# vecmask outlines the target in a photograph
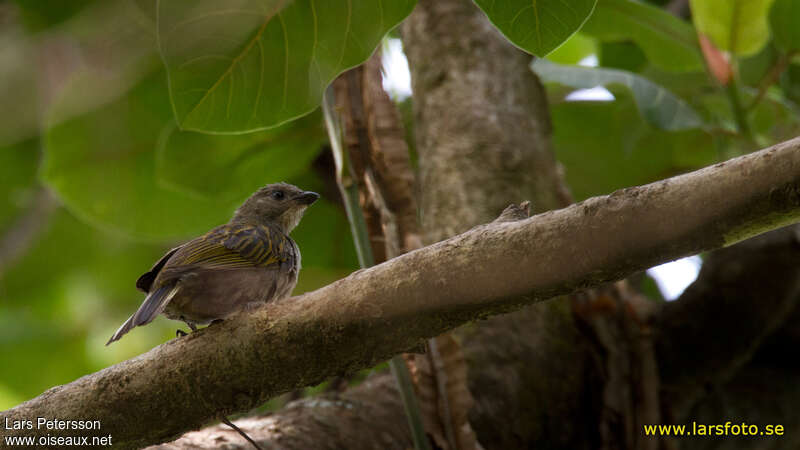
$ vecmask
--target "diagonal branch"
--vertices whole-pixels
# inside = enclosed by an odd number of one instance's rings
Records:
[[[103,430],[45,430],[52,436],[111,434],[116,447],[131,448],[165,441],[231,413],[248,410],[277,394],[370,366],[464,322],[510,310],[554,296],[620,279],[659,263],[719,247],[800,220],[800,138],[691,173],[644,186],[630,188],[517,222],[489,224],[354,274],[311,293],[274,304],[160,346],[140,356],[50,390],[36,398],[0,414],[0,421],[44,418],[101,420]],[[36,429],[19,431],[18,435],[42,435]]]

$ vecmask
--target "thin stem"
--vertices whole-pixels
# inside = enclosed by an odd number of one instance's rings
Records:
[[[334,109],[333,89],[328,88],[323,99],[323,111],[336,169],[336,179],[344,204],[353,237],[359,264],[363,268],[375,265],[369,241],[368,231],[360,209],[357,185],[353,179],[349,157],[343,148],[342,126]]]
[[[395,355],[389,362],[390,368],[398,384],[399,391],[401,395],[405,411],[411,430],[415,449],[420,450],[431,450],[430,443],[426,434],[423,423],[419,405],[414,390],[412,379],[406,363],[401,355]]]
[[[353,237],[360,266],[364,268],[374,266],[374,261],[365,220],[359,204],[358,187],[354,180],[348,155],[343,148],[342,130],[341,123],[334,108],[333,90],[331,85],[326,91],[322,107],[336,168],[336,178],[345,206]],[[410,374],[402,356],[398,355],[389,360],[390,368],[397,382],[411,431],[415,449],[420,450],[430,450],[430,444],[426,434]]]
[[[781,74],[788,66],[795,52],[790,52],[786,54],[781,54],[761,81],[760,81],[757,94],[747,106],[745,110],[749,111],[755,108],[765,95],[769,87],[776,83]]]
[[[730,102],[737,128],[740,133],[748,138],[752,137],[746,115],[746,111],[743,109],[740,98],[739,99],[738,83],[735,76],[732,76],[726,87],[726,92]]]

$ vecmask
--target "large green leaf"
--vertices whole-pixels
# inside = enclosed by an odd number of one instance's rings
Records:
[[[599,0],[592,16],[582,28],[582,32],[603,40],[617,41],[622,40],[632,40],[641,48],[652,63],[665,70],[676,71],[691,71],[703,69],[703,61],[694,31],[691,25],[676,17],[658,8],[640,2],[627,0]]]
[[[284,181],[306,171],[327,139],[322,126],[321,114],[312,114],[276,128],[240,135],[213,135],[180,130],[172,126],[158,148],[157,174],[161,183],[168,187],[192,194],[229,201],[243,198],[268,182]]]
[[[641,76],[623,70],[562,65],[539,59],[532,62],[531,67],[544,82],[554,82],[578,88],[589,88],[616,84],[624,86],[630,90],[643,117],[659,128],[666,130],[681,130],[695,128],[702,126],[702,121],[695,111],[682,100],[664,88]]]
[[[203,199],[159,187],[155,169],[155,153],[157,142],[165,127],[172,119],[164,73],[159,71],[141,82],[126,95],[97,109],[62,121],[57,120],[62,110],[68,110],[75,97],[81,97],[89,87],[78,80],[66,90],[66,94],[54,107],[52,123],[56,123],[45,132],[45,156],[42,174],[44,180],[55,189],[63,202],[76,215],[93,224],[144,238],[175,238],[202,232],[227,219],[236,204]]]
[[[718,48],[743,56],[755,54],[765,45],[769,38],[769,31],[767,23],[767,14],[773,0],[690,0],[693,20],[698,30],[709,37]]]
[[[775,0],[769,12],[769,22],[773,37],[776,44],[785,50],[790,51],[800,50],[800,2],[796,0]]]
[[[158,33],[160,50],[169,75],[170,94],[178,124],[182,129],[224,133],[252,131],[272,127],[310,112],[319,106],[324,88],[339,73],[364,61],[371,54],[385,34],[409,14],[416,2],[412,0],[355,0],[341,1],[299,0],[241,0],[222,2],[215,0],[186,1],[160,0],[158,7]]]
[[[498,2],[493,0],[475,0],[476,4],[484,11],[492,23],[513,43],[524,50],[541,57],[546,55],[559,46],[580,28],[591,14],[598,0],[511,0]]]

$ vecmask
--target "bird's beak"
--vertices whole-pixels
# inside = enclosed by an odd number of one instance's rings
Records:
[[[316,201],[320,197],[317,193],[310,191],[304,191],[304,192],[295,197],[295,201],[296,201],[300,204],[306,205],[310,205]]]

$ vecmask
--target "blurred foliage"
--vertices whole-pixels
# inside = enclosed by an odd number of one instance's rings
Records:
[[[19,9],[21,22],[28,30],[33,32],[40,31],[61,23],[85,9],[85,7],[96,0],[74,0],[66,1],[48,2],[25,0],[14,0]]]
[[[594,195],[609,193],[617,189],[647,183],[715,162],[716,156],[710,135],[701,131],[669,132],[653,128],[642,119],[632,98],[621,91],[615,93],[616,100],[612,102],[591,101],[587,102],[561,102],[550,108],[554,125],[554,143],[557,159],[565,165],[568,184],[577,198],[582,199]]]
[[[599,0],[594,12],[581,31],[604,42],[629,41],[635,42],[645,54],[650,62],[661,69],[680,72],[685,71],[702,70],[703,64],[694,30],[691,25],[661,9],[640,2],[627,0]]]
[[[0,408],[10,407],[43,391],[145,351],[173,337],[178,323],[161,318],[107,348],[104,341],[144,298],[134,287],[135,279],[171,247],[228,219],[234,208],[259,185],[284,180],[324,194],[293,234],[303,252],[303,268],[295,294],[314,289],[350,273],[357,265],[349,228],[336,190],[331,188],[331,166],[321,156],[326,143],[317,107],[319,93],[337,72],[366,59],[385,33],[411,10],[414,2],[355,2],[348,13],[335,4],[325,17],[306,1],[296,1],[268,20],[237,14],[231,23],[211,19],[222,15],[216,2],[183,3],[161,0],[162,30],[183,26],[181,37],[160,38],[162,54],[159,59],[156,1],[149,0],[80,1],[63,3],[18,1],[0,3],[0,99],[6,106],[0,128],[0,244],[15,232],[22,218],[36,209],[43,186],[53,191],[61,206],[40,218],[42,229],[14,260],[0,253],[0,348],[5,364],[0,365]],[[747,23],[767,24],[742,31],[727,16],[714,18],[712,36],[745,36],[744,48],[736,44],[728,58],[736,84],[728,90],[707,74],[693,22],[705,30],[710,18],[676,18],[657,5],[623,0],[584,1],[571,11],[563,1],[538,2],[538,10],[523,2],[478,2],[507,37],[528,51],[545,53],[564,70],[547,83],[557,158],[564,164],[569,185],[578,200],[696,169],[797,135],[800,94],[800,62],[797,58],[799,19],[792,1],[760,2],[748,12]],[[569,92],[604,83],[614,98],[610,101],[567,101]],[[400,104],[415,162],[411,99]],[[272,55],[261,69],[242,49],[247,43]],[[260,129],[252,134],[200,134],[190,128],[227,132]],[[336,17],[353,19],[348,33],[342,31]],[[740,100],[738,109],[749,131],[743,131],[731,94]],[[698,127],[669,127],[668,117]],[[598,69],[573,67],[592,60],[595,55]],[[264,27],[256,41],[246,41],[254,28]],[[194,97],[175,100],[175,94],[189,89]]]
[[[774,0],[769,15],[770,27],[776,45],[786,51],[795,51],[800,50],[800,27],[797,26],[797,18],[800,17],[800,3],[795,0]]]
[[[770,34],[767,22],[767,13],[774,0],[690,0],[694,22],[699,32],[708,36],[718,48],[728,51],[740,56],[745,56],[755,54],[766,44]]]
[[[664,88],[643,77],[627,71],[615,69],[583,67],[571,65],[561,65],[545,60],[537,60],[532,63],[531,67],[543,82],[554,82],[577,88],[591,88],[599,86],[619,85],[628,88],[632,94],[643,117],[653,125],[662,129],[675,131],[700,127],[702,123],[696,112],[682,100]]]
[[[647,58],[643,51],[635,44],[630,41],[607,41],[601,43],[598,53],[599,61],[599,65],[603,67],[615,68],[631,72],[637,72],[644,68],[647,64]]]
[[[564,64],[577,64],[588,56],[597,54],[597,47],[594,39],[590,38],[579,33],[572,35],[572,38],[568,39],[560,46],[547,55],[547,59],[554,62]]]
[[[39,158],[38,154],[39,140],[35,138],[12,145],[0,148],[0,179],[4,181],[0,185],[0,230],[6,228],[22,212],[32,199],[35,189],[36,172]]]

